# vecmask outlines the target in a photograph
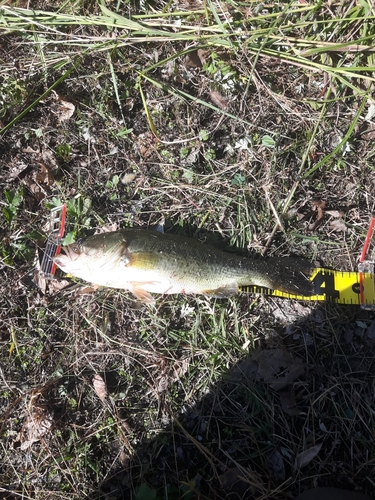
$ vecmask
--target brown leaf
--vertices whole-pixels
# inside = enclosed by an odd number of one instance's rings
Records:
[[[25,177],[22,181],[28,188],[33,194],[37,201],[42,201],[45,197],[49,195],[50,190],[49,188],[53,185],[54,181],[50,168],[43,162],[34,159],[35,163],[35,166],[33,172]],[[37,166],[38,169],[35,168]]]
[[[206,57],[209,51],[201,49],[197,49],[199,50],[194,50],[188,53],[185,58],[184,61],[185,65],[189,67],[195,67],[202,68],[203,66],[206,62]]]
[[[239,468],[235,467],[226,470],[226,472],[219,477],[220,482],[222,487],[222,491],[220,491],[220,494],[224,494],[226,498],[252,498],[249,492],[250,486],[247,482],[243,480],[243,472]]]
[[[50,433],[53,426],[54,420],[53,415],[47,408],[39,406],[32,406],[23,423],[23,426],[15,441],[21,443],[20,449],[24,450],[30,448],[32,444],[39,441],[43,437]]]
[[[101,401],[105,400],[107,396],[107,390],[105,382],[102,377],[99,374],[95,374],[92,380],[93,386],[96,393]]]
[[[340,488],[326,487],[319,487],[311,490],[306,491],[294,499],[297,500],[374,500],[374,497],[371,497],[358,492],[346,490]]]
[[[313,460],[318,454],[319,453],[323,443],[320,443],[316,445],[306,450],[305,450],[297,455],[295,460],[294,467],[295,469],[299,469],[305,466]]]
[[[283,458],[280,452],[275,449],[267,454],[265,458],[266,460],[266,465],[270,476],[273,481],[277,482],[281,482],[285,481],[285,467]]]
[[[70,119],[73,115],[75,111],[75,105],[72,103],[64,100],[60,98],[58,104],[56,111],[55,111],[58,117],[60,122],[66,121]]]
[[[343,220],[341,219],[336,219],[331,222],[330,223],[330,229],[332,229],[334,231],[343,231],[343,232],[347,231],[347,227]]]
[[[8,181],[11,181],[15,179],[24,171],[29,167],[29,165],[21,159],[15,158],[9,166],[9,170],[7,174]]]
[[[54,295],[60,292],[73,284],[69,281],[65,279],[53,279],[48,281],[48,295]]]
[[[365,140],[366,141],[373,141],[375,138],[375,124],[372,122],[365,121],[361,126],[359,131],[361,139]]]
[[[281,390],[291,384],[300,376],[305,372],[305,364],[300,358],[293,358],[290,353],[282,349],[273,349],[271,350],[264,350],[254,357],[258,363],[258,372],[259,376],[269,383],[272,389],[277,390]]]
[[[328,209],[324,212],[328,215],[330,215],[334,217],[342,217],[344,215],[344,211],[340,210],[334,210]]]
[[[126,184],[130,184],[132,182],[137,178],[137,174],[133,173],[129,173],[127,174],[126,174],[122,177],[121,182],[126,185]]]
[[[215,105],[221,109],[226,109],[227,105],[228,104],[226,99],[218,92],[217,91],[211,90],[209,94],[212,101]]]
[[[186,359],[176,360],[173,366],[174,371],[174,375],[172,378],[173,382],[174,381],[180,380],[181,377],[185,375],[189,368],[191,360],[190,358],[184,358]]]
[[[36,171],[35,178],[36,183],[40,184],[44,184],[48,186],[52,185],[54,181],[49,169],[44,164],[40,163],[39,165],[40,169],[38,173]]]
[[[314,230],[318,228],[321,224],[324,216],[324,211],[326,206],[326,202],[321,200],[317,201],[313,201],[313,210],[317,210],[317,217],[314,223],[310,224],[308,228],[308,230]]]
[[[243,379],[254,380],[256,379],[258,373],[258,369],[259,365],[257,361],[251,357],[247,357],[237,365],[236,365],[231,374],[230,380],[235,383],[237,383]]]
[[[284,389],[279,391],[280,400],[283,411],[287,414],[292,416],[296,416],[300,414],[300,411],[296,403],[294,391],[292,386],[289,386]]]
[[[189,52],[186,56],[184,60],[184,64],[188,67],[195,67],[202,68],[203,65],[197,50],[196,50]]]
[[[40,256],[38,250],[39,249],[36,249],[35,260],[35,268],[33,272],[33,280],[36,286],[41,290],[44,295],[46,291],[47,284],[44,273],[41,270],[41,265]]]
[[[206,63],[208,54],[209,54],[209,51],[207,50],[202,49],[198,49],[198,56],[203,66]]]

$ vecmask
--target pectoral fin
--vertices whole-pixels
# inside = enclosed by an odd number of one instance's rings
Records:
[[[140,301],[144,303],[152,304],[156,302],[153,296],[142,287],[143,283],[131,283],[131,286],[128,288],[131,293]]]

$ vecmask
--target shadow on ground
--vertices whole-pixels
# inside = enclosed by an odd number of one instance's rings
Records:
[[[173,499],[274,499],[295,498],[300,494],[317,486],[342,488],[348,491],[360,490],[367,494],[373,491],[375,457],[372,444],[375,427],[373,416],[375,408],[373,379],[375,374],[374,357],[375,342],[373,313],[359,309],[326,304],[310,309],[309,315],[297,318],[304,306],[298,303],[278,301],[269,307],[290,318],[290,311],[294,311],[295,320],[288,324],[281,320],[275,340],[268,339],[268,348],[254,351],[239,363],[194,406],[182,408],[178,414],[171,414],[171,421],[152,439],[139,443],[135,453],[106,473],[96,497],[109,500],[134,498],[138,500],[158,498]],[[304,499],[344,498],[355,500],[363,498],[333,490],[317,490],[316,496],[305,493]]]

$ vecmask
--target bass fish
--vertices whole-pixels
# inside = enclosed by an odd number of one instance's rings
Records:
[[[240,286],[252,285],[274,289],[293,294],[309,296],[314,294],[313,284],[309,279],[313,269],[310,263],[305,259],[289,257],[277,257],[265,259],[252,259],[225,252],[194,239],[172,234],[166,234],[149,230],[126,229],[113,232],[98,234],[63,247],[62,253],[54,258],[56,265],[66,273],[97,285],[128,290],[138,298],[148,302],[153,301],[150,293],[167,294],[201,294],[217,297],[228,297],[238,293]]]

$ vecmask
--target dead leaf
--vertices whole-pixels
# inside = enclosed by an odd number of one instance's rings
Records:
[[[21,431],[17,436],[15,442],[21,443],[20,448],[23,450],[30,448],[32,444],[39,441],[43,437],[50,433],[53,426],[54,420],[53,415],[47,408],[39,406],[32,406],[25,419]]]
[[[41,271],[41,264],[40,257],[38,249],[36,249],[35,260],[35,267],[33,273],[33,280],[36,286],[41,290],[44,295],[46,291],[47,284],[44,273],[42,272]]]
[[[235,367],[231,375],[231,381],[236,382],[244,378],[250,380],[261,379],[270,384],[271,388],[277,391],[281,391],[291,384],[300,376],[305,372],[305,364],[300,358],[295,358],[288,352],[282,349],[262,350],[253,356],[245,359]],[[293,401],[285,395],[283,396],[285,404],[290,403],[289,411],[292,411]]]
[[[374,341],[375,339],[375,321],[372,321],[370,325],[367,329],[365,333],[366,337],[371,340]]]
[[[53,280],[48,280],[48,295],[54,295],[60,292],[66,288],[71,286],[72,284],[71,282],[65,279],[51,279]]]
[[[226,99],[218,92],[214,90],[209,91],[209,95],[213,103],[218,107],[223,110],[227,108],[228,103]]]
[[[57,111],[57,114],[59,118],[60,122],[62,122],[70,119],[73,115],[75,111],[75,105],[72,103],[61,99],[59,103],[59,107]]]
[[[28,176],[23,179],[23,182],[28,188],[38,202],[42,201],[45,197],[49,195],[49,187],[54,183],[53,178],[49,170],[45,165],[40,163],[39,166],[39,171],[35,172]]]
[[[313,201],[313,210],[317,210],[317,217],[315,221],[311,224],[309,225],[308,230],[312,231],[313,230],[317,229],[321,224],[324,216],[324,211],[326,206],[326,202],[321,200],[317,201]]]
[[[266,464],[269,474],[272,480],[276,482],[281,482],[285,481],[285,467],[283,458],[280,452],[276,449],[265,455]]]
[[[190,364],[190,358],[183,359],[176,359],[171,367],[166,363],[164,359],[158,359],[159,367],[159,375],[157,384],[156,388],[157,392],[161,393],[166,391],[171,384],[177,381],[180,381],[182,376],[185,375],[189,368]]]
[[[274,349],[272,350],[266,350],[262,351],[254,357],[258,364],[258,374],[265,382],[269,383],[271,388],[275,390],[281,390],[291,384],[300,376],[305,372],[305,364],[300,358],[294,358],[288,351],[281,349]]]
[[[72,102],[68,101],[60,95],[55,91],[52,91],[51,96],[54,102],[53,109],[60,122],[66,121],[70,119],[73,115],[75,111],[75,106]]]
[[[190,364],[191,358],[187,358],[180,360],[176,360],[173,366],[174,372],[174,377],[173,375],[172,379],[174,382],[180,380],[180,378],[184,375],[185,375],[189,368]]]
[[[189,52],[186,56],[184,60],[184,64],[188,67],[195,67],[202,68],[203,65],[196,49],[193,51]]]
[[[250,486],[247,482],[243,480],[243,472],[239,468],[235,467],[226,470],[226,472],[219,477],[222,489],[223,490],[217,493],[225,494],[226,499],[230,497],[236,498],[251,498],[250,493],[249,495]]]
[[[360,128],[359,132],[361,139],[365,140],[366,141],[373,141],[375,138],[375,125],[373,122],[365,121]]]
[[[168,388],[170,384],[171,381],[169,377],[167,376],[161,376],[158,381],[156,388],[156,391],[159,393],[165,392]]]
[[[44,184],[48,186],[52,185],[54,181],[49,169],[47,168],[45,164],[40,163],[39,165],[40,169],[38,173],[37,171],[34,177],[37,184]]]
[[[279,391],[280,400],[282,408],[285,413],[289,415],[296,416],[300,414],[300,411],[297,405],[293,388],[294,387],[290,386]]]
[[[96,393],[101,401],[105,400],[107,396],[107,390],[105,382],[102,377],[99,374],[95,374],[92,380],[93,386]]]
[[[258,369],[259,365],[257,361],[251,357],[247,357],[236,366],[233,370],[231,374],[231,382],[237,383],[243,379],[252,380],[256,379],[258,373]]]
[[[203,66],[207,61],[207,56],[209,55],[209,51],[204,49],[198,49],[198,55],[200,60]]]
[[[7,172],[8,181],[11,181],[17,178],[22,172],[26,170],[29,166],[26,162],[17,158],[15,158],[13,163],[10,164],[10,167],[8,173]]]
[[[194,50],[188,53],[184,60],[185,65],[189,67],[195,67],[202,68],[203,66],[206,62],[206,57],[208,53],[208,51],[203,49],[197,49],[199,50]]]
[[[334,231],[341,231],[345,232],[348,229],[346,225],[342,219],[336,219],[330,222],[330,229]]]
[[[130,173],[126,174],[122,177],[121,182],[126,185],[132,182],[136,179],[137,175],[138,174],[133,173]]]
[[[100,229],[100,233],[106,233],[116,231],[119,229],[118,225],[115,221],[114,223],[105,223]],[[99,232],[94,233],[97,234],[99,234]]]
[[[306,450],[305,450],[297,455],[295,460],[294,467],[296,469],[300,469],[302,468],[312,461],[318,454],[319,453],[323,443],[320,443],[316,445]]]
[[[124,470],[128,470],[129,469],[130,461],[129,455],[124,452],[124,450],[121,450],[119,456],[119,460]]]
[[[326,487],[319,487],[311,490],[306,491],[297,497],[295,500],[374,500],[374,497],[371,497],[358,492],[346,490],[340,488]]]
[[[340,210],[334,210],[328,209],[324,212],[328,215],[330,215],[334,217],[342,217],[344,215],[344,211]]]

